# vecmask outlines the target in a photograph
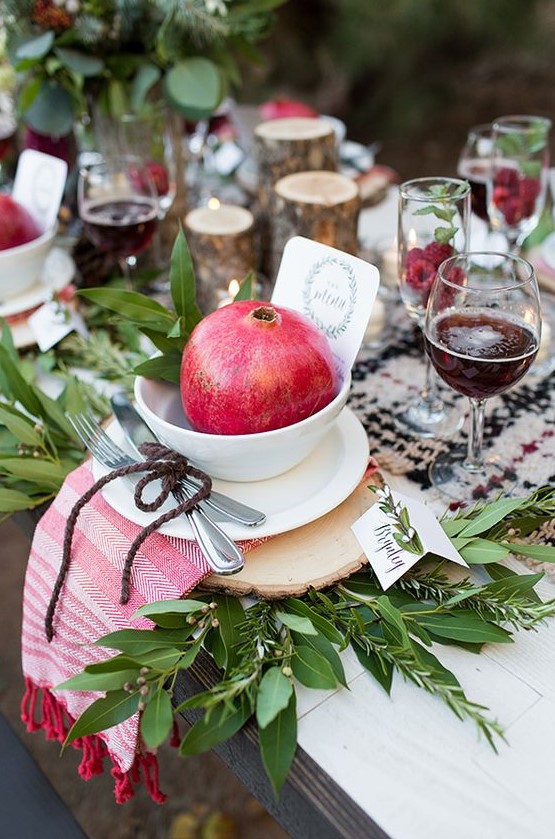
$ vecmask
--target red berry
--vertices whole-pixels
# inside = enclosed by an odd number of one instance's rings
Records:
[[[438,242],[430,242],[424,249],[424,258],[431,262],[436,269],[446,259],[453,255],[453,249],[451,245],[447,244],[442,244]]]
[[[406,274],[405,278],[406,284],[419,293],[429,292],[431,286],[436,274],[436,267],[430,261],[423,259],[415,260],[410,266],[407,266]]]
[[[421,259],[425,259],[424,250],[418,247],[414,247],[408,251],[406,258],[406,266],[408,267],[416,261]]]
[[[495,172],[494,181],[495,186],[503,186],[507,187],[512,191],[518,191],[519,175],[516,169],[507,167],[503,167]]]
[[[519,188],[519,194],[523,201],[534,203],[541,190],[540,181],[534,178],[525,177],[520,181]]]

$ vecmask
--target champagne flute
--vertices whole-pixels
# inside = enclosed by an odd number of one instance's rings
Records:
[[[518,253],[524,239],[537,225],[544,206],[549,172],[549,131],[552,123],[549,119],[536,116],[516,115],[497,118],[492,125],[491,176],[488,182],[488,212],[492,228],[506,235],[511,252]]]
[[[454,253],[466,249],[469,232],[470,202],[470,187],[467,181],[453,178],[436,177],[410,180],[401,185],[399,197],[398,250],[398,267],[400,294],[408,314],[419,328],[423,328],[428,296],[439,264]],[[393,418],[401,430],[423,437],[446,437],[457,431],[462,425],[464,417],[458,405],[441,399],[433,369],[426,356],[426,371],[425,386],[415,399],[405,406]]]
[[[136,263],[136,255],[150,244],[156,230],[159,216],[159,202],[150,172],[140,157],[126,155],[119,158],[112,158],[81,169],[78,184],[78,203],[79,215],[83,222],[85,235],[99,250],[111,253],[119,262],[122,273],[130,286],[131,269]]]
[[[471,420],[467,451],[455,450],[439,456],[430,468],[430,477],[434,486],[456,501],[469,501],[487,496],[491,492],[509,492],[516,480],[514,470],[500,462],[497,456],[486,457],[483,452],[483,436],[486,400],[509,390],[526,374],[537,353],[541,335],[541,319],[538,286],[532,265],[518,256],[488,252],[468,252],[449,258],[440,266],[428,300],[424,331],[427,352],[437,373],[452,389],[470,398]]]

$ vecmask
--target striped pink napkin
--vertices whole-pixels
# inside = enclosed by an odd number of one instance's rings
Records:
[[[36,528],[25,581],[22,642],[22,659],[26,688],[22,706],[22,717],[30,732],[42,728],[48,738],[63,741],[71,724],[101,693],[54,691],[53,687],[81,671],[85,665],[104,660],[116,652],[92,645],[100,636],[119,629],[153,627],[147,619],[131,621],[131,615],[143,604],[163,599],[179,598],[193,589],[210,571],[197,545],[189,541],[156,533],[149,537],[136,555],[132,571],[130,601],[124,606],[120,604],[121,575],[129,546],[140,530],[139,526],[124,518],[107,504],[99,492],[81,512],[74,533],[70,568],[54,618],[54,639],[48,644],[44,627],[44,618],[61,561],[65,524],[73,505],[94,482],[90,463],[86,463],[69,475],[57,497]],[[153,799],[161,803],[165,798],[158,788],[156,757],[146,752],[140,742],[137,716],[102,733],[75,742],[84,754],[78,771],[85,780],[103,771],[103,758],[111,758],[117,802],[122,803],[133,795],[133,783],[143,779]],[[240,545],[246,551],[262,542],[255,539]]]

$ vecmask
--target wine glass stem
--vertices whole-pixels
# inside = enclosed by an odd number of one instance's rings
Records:
[[[439,395],[437,385],[437,378],[429,356],[426,352],[425,357],[425,383],[420,395],[423,403],[425,403],[431,413],[442,410],[443,404],[441,397]]]
[[[486,399],[470,399],[470,400],[471,413],[470,418],[470,431],[468,445],[467,455],[462,464],[463,468],[472,473],[483,471],[484,467],[484,460],[482,450]]]

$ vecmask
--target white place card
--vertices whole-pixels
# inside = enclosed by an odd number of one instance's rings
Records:
[[[40,224],[43,230],[49,230],[54,227],[60,207],[65,187],[68,168],[65,162],[57,158],[35,150],[25,149],[19,157],[12,195],[13,199],[25,207]]]
[[[383,589],[387,589],[410,569],[427,553],[433,553],[468,568],[466,562],[452,544],[432,511],[424,503],[391,489],[394,503],[406,508],[409,515],[410,524],[417,533],[424,549],[420,555],[403,549],[393,538],[395,520],[382,510],[379,504],[375,504],[352,525],[352,530],[364,551]]]
[[[303,237],[292,237],[285,246],[272,297],[272,302],[299,311],[308,317],[322,330],[329,340],[340,373],[343,378],[351,368],[359,351],[379,285],[379,273],[376,267],[354,256]]]
[[[42,353],[52,348],[71,332],[76,331],[86,338],[89,333],[82,317],[65,304],[50,300],[34,312],[28,319],[28,324]]]

